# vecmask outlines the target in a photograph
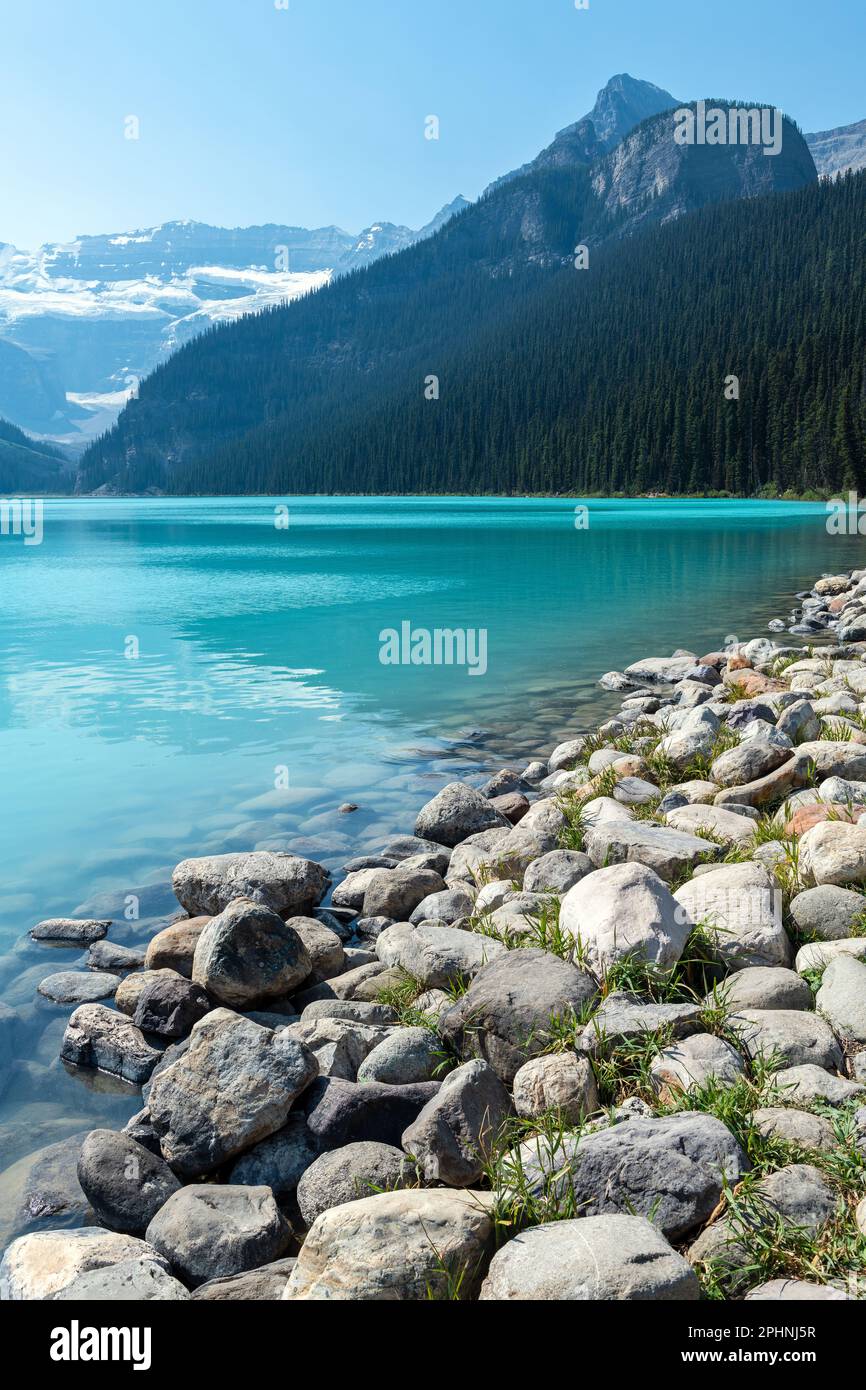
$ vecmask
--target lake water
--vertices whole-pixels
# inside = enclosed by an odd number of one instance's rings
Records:
[[[56,1059],[68,1010],[36,998],[39,978],[82,961],[80,952],[29,944],[24,933],[42,917],[89,914],[117,917],[112,939],[129,944],[146,941],[173,910],[166,883],[174,862],[192,854],[267,846],[292,849],[338,868],[348,857],[411,829],[417,807],[449,779],[480,777],[506,761],[541,754],[619,706],[596,682],[603,672],[683,645],[700,652],[766,632],[769,619],[790,613],[793,593],[822,573],[863,564],[863,540],[827,535],[823,505],[726,502],[590,502],[586,530],[575,525],[575,503],[562,500],[256,498],[252,499],[59,501],[46,503],[42,545],[0,536],[0,743],[3,777],[0,999],[18,1011],[0,1123],[0,1218],[18,1198],[22,1154],[98,1123],[119,1126],[137,1107],[135,1095],[103,1078],[69,1075]],[[487,671],[473,677],[464,666],[382,665],[379,634],[408,622],[415,629],[484,629]],[[123,919],[130,900],[138,900],[139,920]],[[349,799],[360,808],[349,816],[337,811]]]

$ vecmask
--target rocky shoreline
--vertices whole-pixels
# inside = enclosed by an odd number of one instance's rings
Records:
[[[87,969],[58,971],[38,984],[45,999],[75,1005],[62,1038],[63,1063],[140,1086],[142,1106],[123,1130],[95,1129],[76,1143],[76,1177],[88,1219],[75,1229],[36,1229],[12,1241],[0,1265],[0,1298],[16,1300],[565,1300],[832,1299],[866,1298],[866,820],[866,580],[866,571],[821,578],[789,621],[796,635],[836,639],[818,651],[762,637],[718,651],[647,658],[601,679],[623,702],[615,717],[521,769],[502,768],[481,788],[453,781],[420,809],[413,832],[348,865],[335,887],[321,864],[289,854],[258,851],[184,860],[172,877],[182,915],[156,931],[143,953],[110,941],[111,921],[54,919],[32,928],[33,940],[88,948]]]

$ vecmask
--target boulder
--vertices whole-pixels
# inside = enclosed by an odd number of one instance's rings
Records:
[[[31,1233],[18,1238],[7,1248],[0,1266],[0,1301],[39,1301],[52,1299],[81,1275],[130,1260],[150,1260],[168,1273],[166,1262],[154,1247],[137,1238],[95,1228],[77,1228]]]
[[[702,924],[712,940],[714,952],[720,962],[733,971],[756,966],[789,967],[791,959],[791,947],[782,922],[781,895],[767,869],[757,863],[736,863],[719,867],[695,877],[676,891],[674,897],[693,922]]]
[[[687,912],[681,910],[667,886],[657,874],[640,863],[619,863],[611,867],[597,870],[569,889],[562,901],[559,921],[562,934],[572,939],[597,973],[603,973],[619,961],[632,957],[663,969],[672,968],[680,958],[693,924]]]
[[[30,935],[33,940],[83,947],[105,937],[111,925],[111,920],[77,919],[58,918],[41,921],[31,929]]]
[[[471,887],[462,885],[433,893],[424,898],[410,914],[409,921],[416,926],[426,922],[436,922],[446,925],[453,925],[470,916],[475,909],[475,897]]]
[[[813,1063],[794,1066],[778,1071],[773,1078],[774,1087],[785,1104],[811,1104],[817,1101],[831,1105],[843,1105],[854,1096],[866,1094],[865,1087],[832,1074],[824,1068]]]
[[[239,1274],[206,1281],[195,1289],[191,1295],[192,1301],[280,1301],[296,1263],[296,1258],[288,1257]]]
[[[393,1190],[329,1209],[317,1217],[306,1238],[284,1296],[286,1300],[397,1301],[425,1301],[430,1298],[472,1299],[477,1292],[495,1243],[491,1193],[442,1190]]]
[[[278,1199],[283,1200],[295,1191],[303,1174],[317,1159],[321,1151],[320,1145],[308,1128],[303,1112],[292,1112],[281,1129],[261,1140],[235,1160],[229,1172],[227,1181],[231,1184],[270,1188]]]
[[[135,971],[121,979],[115,992],[114,1003],[116,1009],[132,1018],[135,1013],[141,993],[154,980],[161,979],[182,980],[176,971],[165,968],[154,970]]]
[[[829,964],[824,972],[816,998],[816,1007],[828,1021],[838,1036],[862,1044],[866,1044],[866,964],[849,955],[840,955]]]
[[[525,1063],[515,1074],[513,1082],[513,1103],[517,1115],[524,1119],[537,1119],[551,1111],[557,1112],[566,1126],[577,1126],[588,1116],[596,1113],[601,1107],[594,1074],[588,1059],[567,1051],[539,1056]]]
[[[595,866],[586,854],[576,851],[559,849],[550,851],[531,863],[526,870],[523,882],[524,890],[528,892],[548,893],[563,896],[568,890],[594,870]]]
[[[675,684],[679,681],[687,678],[696,664],[694,658],[689,655],[679,657],[650,657],[634,663],[625,668],[624,675],[630,682],[652,684]]]
[[[76,1009],[66,1026],[61,1047],[61,1058],[72,1065],[102,1071],[134,1084],[146,1082],[162,1054],[148,1042],[141,1031],[126,1017],[100,1004],[88,1003]]]
[[[499,941],[481,934],[433,924],[424,924],[407,933],[402,940],[396,953],[396,963],[420,982],[425,989],[441,988],[460,980],[474,977],[484,966],[507,953],[507,948]]]
[[[395,1029],[369,1052],[357,1070],[358,1082],[376,1081],[383,1084],[400,1085],[433,1080],[445,1059],[442,1041],[427,1027],[405,1027]]]
[[[321,1078],[309,1088],[305,1101],[308,1129],[325,1152],[354,1142],[373,1141],[398,1146],[404,1131],[439,1089],[439,1081],[433,1081],[400,1085],[388,1085],[375,1082],[360,1084],[332,1078]]]
[[[805,936],[826,940],[851,938],[852,927],[862,921],[866,912],[866,900],[861,893],[832,884],[825,884],[804,890],[794,897],[790,904],[790,914],[799,931]]]
[[[611,1049],[625,1043],[642,1040],[648,1034],[654,1034],[662,1030],[668,1031],[676,1038],[686,1037],[701,1030],[701,1006],[697,1003],[647,1003],[637,996],[626,992],[612,992],[605,999],[580,1036],[579,1044],[581,1051],[594,1055],[603,1055]]]
[[[510,824],[479,791],[460,782],[454,782],[449,784],[423,806],[416,819],[415,834],[453,848],[470,835],[497,827],[506,827]]]
[[[600,1215],[543,1224],[527,1229],[506,1243],[494,1257],[480,1293],[480,1301],[696,1301],[701,1297],[698,1281],[688,1262],[672,1248],[660,1231],[645,1218],[629,1215]]]
[[[758,730],[753,736],[743,739],[741,743],[721,754],[713,763],[710,772],[711,779],[723,788],[752,783],[769,774],[788,761],[791,756],[791,740],[774,729],[764,732],[759,725],[753,723],[747,727]]]
[[[711,1114],[684,1111],[669,1117],[646,1119],[637,1117],[587,1135],[568,1135],[551,1148],[539,1136],[524,1143],[520,1151],[524,1183],[533,1194],[556,1193],[561,1201],[570,1186],[575,1208],[587,1216],[617,1213],[646,1216],[671,1240],[680,1240],[707,1220],[719,1203],[725,1181],[736,1183],[749,1169],[749,1160],[733,1135]]]
[[[191,1177],[206,1174],[284,1126],[293,1103],[318,1074],[315,1057],[283,1029],[276,1033],[224,1009],[216,1009],[193,1028],[186,1050],[169,1066],[154,1077],[148,1099],[152,1123],[160,1138],[163,1155],[176,1171]]]
[[[231,903],[208,923],[199,937],[193,964],[193,980],[205,989],[212,998],[232,1008],[251,1008],[256,1002],[280,998],[300,986],[310,975],[312,968],[310,957],[300,936],[269,908],[251,899],[239,898]]]
[[[718,988],[718,993],[728,1008],[733,1010],[750,1009],[766,1010],[770,1009],[807,1010],[813,1007],[812,992],[807,982],[792,970],[781,967],[747,967],[728,976]],[[708,995],[706,1002],[710,1008],[714,1003],[714,995]]]
[[[323,1212],[344,1204],[369,1197],[375,1193],[419,1187],[420,1183],[417,1167],[400,1149],[383,1143],[367,1141],[352,1143],[322,1155],[308,1167],[299,1183],[297,1196],[299,1209],[306,1224],[310,1226]]]
[[[758,1198],[747,1219],[755,1229],[772,1226],[778,1221],[803,1231],[816,1231],[832,1217],[836,1208],[836,1200],[832,1189],[817,1168],[808,1164],[793,1164],[778,1170],[761,1179],[756,1185],[754,1195]],[[688,1258],[693,1263],[720,1264],[728,1271],[743,1270],[743,1279],[748,1278],[752,1257],[742,1239],[740,1225],[726,1215],[707,1227],[689,1249]]]
[[[127,1135],[104,1129],[90,1131],[81,1147],[77,1168],[78,1180],[100,1222],[111,1230],[130,1235],[143,1236],[151,1219],[172,1193],[180,1188],[180,1182],[165,1162]]]
[[[714,1082],[718,1085],[729,1086],[734,1084],[746,1073],[743,1059],[733,1047],[722,1039],[708,1033],[697,1033],[661,1050],[651,1064],[650,1073],[656,1085],[667,1092],[688,1091]]]
[[[866,882],[866,826],[860,823],[852,824],[842,821],[825,821],[814,826],[803,835],[800,841],[799,864],[800,872],[804,879],[818,885],[827,884],[843,885]]]
[[[802,786],[805,778],[797,758],[792,755],[787,761],[771,772],[749,783],[736,785],[721,789],[714,798],[714,804],[721,807],[736,805],[747,805],[757,808],[776,802],[783,797],[796,785]]]
[[[185,1286],[167,1272],[163,1262],[157,1263],[153,1257],[139,1257],[82,1273],[52,1297],[52,1301],[70,1301],[78,1303],[100,1301],[114,1303],[124,1301],[189,1301],[191,1296]]]
[[[848,1301],[850,1297],[841,1290],[829,1285],[820,1285],[806,1281],[790,1279],[778,1279],[763,1283],[745,1294],[745,1301]]]
[[[708,833],[728,845],[745,845],[754,839],[756,832],[755,822],[748,817],[722,807],[711,805],[688,805],[668,812],[665,818],[668,825],[674,829],[701,837]]]
[[[466,1063],[447,1075],[440,1088],[402,1135],[402,1147],[416,1161],[425,1181],[440,1182],[453,1187],[469,1187],[482,1177],[485,1162],[512,1111],[510,1098],[502,1082],[486,1062],[479,1060]]]
[[[776,722],[776,727],[795,744],[819,739],[821,731],[821,722],[812,704],[806,700],[799,700],[784,709]]]
[[[431,870],[418,870],[399,866],[391,870],[383,869],[374,871],[366,887],[362,909],[364,917],[387,916],[395,920],[405,921],[419,904],[431,895],[446,892],[446,884],[439,874]]]
[[[704,859],[718,858],[719,847],[711,842],[683,832],[642,822],[636,823],[611,822],[599,825],[587,832],[585,839],[586,852],[597,867],[628,862],[644,865],[666,881],[672,880]]]
[[[89,948],[86,963],[88,970],[113,974],[118,974],[143,968],[145,961],[145,952],[140,949],[123,946],[103,938],[91,944]]]
[[[148,1225],[147,1242],[166,1258],[179,1276],[192,1287],[214,1278],[234,1275],[273,1261],[283,1254],[291,1238],[291,1228],[280,1213],[270,1188],[201,1184],[184,1187],[172,1195]]]
[[[346,955],[341,938],[336,932],[315,918],[305,917],[293,917],[286,922],[286,928],[296,934],[302,943],[310,960],[313,977],[317,980],[326,980],[343,972],[346,967]]]
[[[775,1057],[790,1067],[813,1063],[833,1072],[841,1067],[842,1053],[838,1042],[830,1026],[815,1014],[802,1011],[744,1009],[730,1019],[749,1058],[754,1059],[762,1055],[767,1058]]]
[[[144,987],[139,995],[132,1022],[144,1032],[151,1033],[170,1040],[176,1040],[185,1037],[196,1023],[210,1010],[211,1002],[202,986],[172,973],[164,975],[159,974]]]
[[[751,1123],[757,1131],[766,1137],[780,1139],[803,1148],[825,1151],[835,1147],[837,1142],[832,1125],[826,1120],[809,1112],[787,1107],[765,1107],[752,1112]]]
[[[150,970],[168,968],[187,978],[191,978],[195,949],[202,931],[211,919],[207,916],[199,916],[174,922],[156,934],[148,944],[144,965]]]
[[[249,853],[232,853],[185,860],[176,867],[172,876],[172,885],[177,899],[190,915],[222,913],[235,899],[248,899],[267,907],[282,916],[303,915],[320,902],[328,886],[329,875],[321,865],[289,854],[255,850]]]
[[[318,1065],[318,1075],[335,1077],[354,1082],[360,1068],[369,1054],[388,1037],[391,1030],[378,1025],[356,1023],[348,1019],[328,1018],[317,1018],[288,1025],[286,1032],[312,1053]]]
[[[398,1023],[397,1014],[391,1006],[374,1002],[333,999],[313,1002],[305,1006],[300,1021],[307,1023],[315,1019],[334,1018],[365,1024],[384,1027]]]
[[[819,740],[800,743],[796,749],[796,756],[799,767],[804,770],[812,768],[820,779],[838,777],[855,780],[866,780],[866,747],[856,742],[848,741]]]
[[[479,1057],[487,1062],[507,1085],[526,1061],[546,1050],[552,1040],[556,1020],[571,1021],[596,994],[598,986],[590,975],[550,953],[533,947],[506,952],[480,970],[461,999],[440,1017],[440,1034],[462,1058]]]
[[[585,747],[588,741],[586,735],[563,742],[555,748],[548,761],[547,770],[550,775],[561,770],[570,770],[580,761]]]
[[[38,993],[52,1002],[62,1004],[95,1002],[102,999],[113,997],[120,982],[120,975],[96,971],[62,971],[50,975],[41,981],[37,987]]]

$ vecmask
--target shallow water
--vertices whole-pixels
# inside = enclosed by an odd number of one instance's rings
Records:
[[[119,1125],[137,1106],[136,1095],[105,1080],[69,1075],[56,1059],[68,1007],[54,1007],[34,996],[39,978],[83,961],[83,954],[21,941],[41,917],[92,913],[119,918],[110,938],[129,944],[146,941],[174,909],[166,881],[173,864],[189,854],[268,846],[294,849],[338,868],[348,858],[410,828],[419,805],[444,783],[542,752],[619,706],[596,685],[600,673],[682,645],[700,652],[766,632],[767,620],[790,613],[793,593],[822,573],[863,564],[863,540],[827,535],[823,505],[729,502],[589,502],[589,528],[577,528],[574,502],[555,500],[257,498],[253,499],[59,501],[46,503],[43,544],[30,547],[14,536],[0,536],[0,746],[4,776],[2,843],[5,884],[0,911],[0,999],[17,1008],[13,1066],[0,1105],[0,1169],[30,1150],[96,1123]],[[457,666],[382,665],[379,633],[407,622],[416,628],[485,629],[487,672],[473,677]],[[13,1201],[21,1169],[0,1175],[0,1215]],[[139,919],[124,921],[124,905],[137,898]],[[361,809],[347,816],[336,809],[348,799]]]

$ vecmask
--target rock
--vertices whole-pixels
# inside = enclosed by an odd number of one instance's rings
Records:
[[[696,663],[691,656],[665,658],[651,657],[634,663],[626,668],[624,674],[628,680],[640,684],[675,684],[681,680],[688,678]]]
[[[782,1107],[766,1107],[752,1112],[752,1124],[763,1136],[781,1139],[807,1149],[825,1151],[835,1147],[837,1142],[832,1126],[824,1119],[805,1111]]]
[[[453,888],[434,893],[425,898],[411,913],[408,920],[416,926],[425,922],[437,922],[449,925],[453,925],[470,916],[475,909],[475,898],[470,886],[459,885]]]
[[[514,793],[525,794],[531,790],[531,786],[516,770],[509,768],[505,768],[493,775],[479,790],[488,800]]]
[[[190,1301],[190,1295],[187,1289],[167,1272],[163,1264],[152,1257],[128,1259],[116,1264],[83,1273],[51,1297],[53,1301],[91,1302],[96,1301],[116,1302],[125,1301]]]
[[[617,962],[632,956],[662,969],[672,968],[680,958],[692,927],[692,921],[686,912],[679,910],[676,900],[657,874],[640,863],[620,863],[598,870],[570,888],[561,902],[560,931],[579,945],[589,964],[598,973],[604,973]]]
[[[515,894],[514,881],[502,879],[489,882],[479,889],[474,905],[474,912],[477,917],[496,910]]]
[[[769,1010],[773,1009],[796,1010],[807,1010],[812,1008],[813,1001],[812,992],[807,982],[790,969],[779,967],[747,967],[728,976],[718,988],[718,993],[728,1008],[735,1011],[743,1009]],[[709,1007],[713,1006],[713,995],[708,995],[706,1002]]]
[[[318,1157],[321,1151],[320,1145],[308,1129],[305,1115],[301,1112],[291,1112],[283,1128],[263,1139],[236,1159],[229,1172],[228,1182],[237,1185],[270,1188],[278,1199],[284,1199],[294,1192],[302,1176]]]
[[[776,727],[795,744],[819,739],[821,731],[821,722],[811,703],[805,700],[799,700],[783,710],[776,723]]]
[[[182,977],[170,975],[159,975],[146,985],[139,996],[132,1022],[144,1032],[149,1032],[173,1041],[186,1036],[192,1028],[210,1009],[211,1005],[207,993],[198,985]]]
[[[579,851],[563,850],[552,850],[530,864],[525,873],[523,884],[525,891],[556,894],[561,897],[572,887],[594,870],[594,865],[587,855]]]
[[[696,1087],[702,1087],[711,1082],[726,1086],[733,1085],[746,1072],[743,1060],[735,1049],[722,1039],[708,1033],[696,1033],[662,1050],[651,1063],[650,1072],[658,1088],[670,1091],[688,1091]]]
[[[398,1146],[403,1133],[438,1090],[440,1082],[434,1081],[400,1085],[387,1085],[376,1082],[360,1084],[337,1079],[321,1078],[310,1087],[305,1102],[308,1128],[323,1150],[337,1149],[353,1142],[372,1141]]]
[[[450,847],[455,846],[472,834],[509,824],[505,817],[501,816],[481,793],[461,782],[451,782],[423,806],[416,819],[415,834]]]
[[[381,871],[381,864],[374,867],[367,867],[349,872],[344,880],[333,891],[331,900],[334,906],[353,910],[361,912],[367,885],[372,881],[376,873]]]
[[[517,831],[498,828],[471,836],[453,851],[449,865],[447,881],[450,887],[461,881],[470,883],[481,882],[488,876],[489,866],[495,864],[498,858],[498,848]]]
[[[424,1179],[430,1182],[441,1182],[453,1187],[469,1187],[482,1177],[486,1160],[512,1110],[510,1097],[495,1072],[486,1062],[479,1060],[466,1063],[447,1075],[439,1090],[402,1134],[402,1146],[417,1162]]]
[[[800,1011],[745,1009],[730,1019],[749,1058],[753,1060],[760,1056],[780,1058],[788,1067],[810,1063],[835,1072],[841,1066],[842,1056],[838,1042],[828,1024],[814,1014]]]
[[[318,1065],[310,1052],[283,1031],[273,1032],[223,1009],[217,1009],[194,1026],[185,1052],[153,1080],[148,1099],[152,1122],[160,1138],[163,1154],[175,1170],[190,1177],[207,1173],[284,1126],[293,1103],[315,1078]]]
[[[725,1180],[735,1184],[749,1168],[749,1160],[734,1137],[716,1117],[698,1112],[683,1112],[669,1117],[648,1119],[638,1117],[584,1136],[566,1135],[554,1152],[546,1151],[542,1140],[532,1139],[521,1146],[523,1177],[529,1190],[540,1195],[545,1190],[562,1194],[571,1186],[573,1200],[586,1216],[617,1213],[646,1216],[671,1240],[679,1240],[707,1220],[719,1202]]]
[[[851,928],[862,920],[866,911],[866,902],[862,894],[831,884],[827,884],[805,890],[794,897],[790,904],[790,913],[799,931],[804,935],[826,940],[851,938]]]
[[[849,955],[866,961],[866,938],[862,937],[828,941],[812,942],[800,948],[795,959],[795,969],[800,973],[814,970],[823,971],[830,962],[841,955]]]
[[[518,824],[529,810],[530,802],[524,795],[515,792],[491,798],[490,803],[494,809],[513,825]]]
[[[391,1006],[373,1002],[342,1000],[313,1001],[304,1008],[301,1021],[305,1023],[322,1018],[336,1018],[376,1026],[396,1025],[398,1021],[397,1014]]]
[[[746,1301],[754,1300],[761,1301],[848,1301],[848,1295],[838,1289],[828,1285],[820,1285],[800,1280],[778,1279],[761,1284],[745,1294]]]
[[[202,931],[211,919],[208,915],[180,920],[171,924],[155,935],[148,944],[144,963],[149,970],[168,968],[187,978],[191,978],[195,949]]]
[[[289,1257],[236,1275],[206,1281],[195,1289],[191,1296],[193,1301],[280,1301],[297,1262],[295,1258]]]
[[[399,980],[399,972],[390,971],[382,961],[377,960],[371,963],[354,968],[317,985],[306,989],[294,997],[295,1004],[304,1011],[309,1003],[331,999],[377,1003],[382,991]]]
[[[406,1190],[379,1194],[329,1209],[316,1219],[307,1236],[285,1294],[286,1300],[399,1301],[424,1301],[431,1298],[474,1298],[494,1247],[494,1228],[491,1213],[491,1193],[441,1190]]]
[[[804,774],[807,767],[814,770],[819,779],[835,777],[857,780],[866,780],[866,747],[852,741],[819,740],[802,743],[796,749],[797,764]]]
[[[283,1253],[291,1238],[291,1229],[280,1213],[270,1188],[202,1184],[184,1187],[172,1195],[147,1227],[147,1241],[169,1261],[172,1267],[188,1285],[195,1286],[215,1277],[224,1277],[243,1272],[272,1261]]]
[[[824,973],[816,998],[816,1008],[826,1017],[838,1036],[866,1045],[866,965],[851,956],[841,955],[829,963]]]
[[[249,899],[239,897],[208,923],[199,937],[193,964],[193,980],[205,989],[212,998],[232,1008],[251,1008],[257,1002],[282,997],[301,985],[311,973],[311,959],[300,936],[269,908]]]
[[[756,828],[753,820],[723,807],[707,805],[687,805],[667,813],[666,821],[673,829],[700,836],[709,833],[726,844],[735,845],[746,845],[755,838]]]
[[[786,1104],[797,1103],[811,1104],[817,1100],[833,1105],[843,1105],[854,1096],[864,1093],[865,1088],[854,1083],[833,1075],[822,1067],[812,1064],[803,1064],[778,1071],[773,1078],[774,1087]]]
[[[800,765],[796,757],[790,757],[789,760],[767,775],[747,784],[733,786],[719,790],[714,799],[715,805],[724,807],[734,805],[749,805],[759,808],[770,803],[774,803],[787,794],[801,776]]]
[[[399,861],[430,853],[443,854],[443,846],[431,839],[414,836],[399,836],[391,840],[382,850],[382,855]]]
[[[781,895],[766,868],[754,863],[736,863],[717,868],[697,876],[677,890],[674,896],[691,921],[702,923],[711,938],[716,956],[728,969],[734,971],[756,966],[788,967],[791,959],[791,947],[782,922]]]
[[[430,870],[416,870],[399,866],[392,870],[375,870],[369,880],[365,891],[362,910],[365,917],[388,916],[395,920],[405,921],[419,904],[432,895],[446,892],[446,884],[438,873]]]
[[[365,1059],[389,1034],[391,1030],[378,1026],[356,1023],[346,1019],[320,1018],[289,1025],[287,1032],[313,1054],[318,1065],[318,1074],[354,1081]]]
[[[669,1029],[675,1038],[685,1037],[701,1031],[701,1009],[699,1004],[666,1004],[646,1003],[637,996],[626,992],[613,992],[607,996],[580,1036],[580,1050],[595,1055],[602,1055],[610,1049],[624,1043],[642,1039],[645,1035]]]
[[[507,1242],[494,1257],[480,1293],[480,1301],[518,1300],[523,1301],[696,1301],[701,1297],[698,1281],[687,1261],[673,1250],[659,1230],[644,1218],[630,1215],[600,1215],[543,1224],[530,1228]]]
[[[102,971],[113,974],[142,969],[145,961],[145,953],[137,949],[123,946],[101,939],[90,945],[86,961],[87,969],[97,972]]]
[[[397,958],[400,967],[414,977],[427,989],[443,987],[461,979],[472,978],[486,965],[505,954],[507,949],[501,942],[477,933],[429,924],[415,928],[400,943]]]
[[[308,1227],[324,1212],[338,1206],[368,1197],[377,1192],[419,1187],[419,1174],[414,1164],[400,1149],[386,1144],[368,1141],[352,1143],[322,1155],[305,1172],[298,1186],[298,1206]]]
[[[825,805],[813,804],[800,806],[784,825],[784,836],[789,839],[800,837],[817,824],[830,820],[856,823],[866,811],[864,807],[850,808],[837,805]]]
[[[77,1163],[85,1133],[82,1132],[38,1148],[5,1167],[0,1178],[0,1240],[4,1245],[13,1236],[33,1228],[34,1223],[82,1227],[94,1223],[94,1214],[77,1178]]]
[[[173,891],[189,915],[222,913],[236,899],[250,899],[285,917],[305,914],[320,902],[328,886],[329,876],[321,865],[289,854],[266,851],[256,851],[249,853],[233,853],[185,860],[176,867],[172,876]]]
[[[756,1184],[754,1195],[759,1199],[749,1218],[750,1224],[758,1230],[779,1220],[803,1231],[816,1231],[833,1216],[836,1206],[835,1194],[817,1168],[807,1164],[793,1164],[770,1174]],[[693,1263],[720,1263],[728,1270],[742,1269],[747,1276],[752,1259],[740,1236],[738,1228],[727,1215],[704,1230],[688,1251],[688,1258]]]
[[[64,1034],[60,1055],[63,1060],[73,1065],[102,1071],[135,1084],[140,1084],[147,1080],[162,1054],[148,1042],[140,1030],[126,1017],[100,1004],[83,1004],[72,1014]]]
[[[168,1272],[165,1262],[154,1248],[139,1239],[94,1228],[36,1232],[20,1237],[9,1246],[0,1265],[0,1301],[39,1301],[53,1298],[83,1274],[130,1260],[151,1260]]]
[[[155,980],[163,978],[177,980],[183,979],[175,971],[164,968],[157,970],[134,971],[120,980],[115,993],[114,1002],[116,1009],[132,1018],[134,1016],[141,994],[146,987]]]
[[[799,864],[801,875],[807,880],[819,885],[826,884],[842,885],[866,881],[866,827],[860,824],[850,824],[843,821],[825,821],[814,826],[803,835],[800,844]]]
[[[440,1033],[461,1057],[477,1056],[488,1062],[504,1083],[511,1083],[524,1062],[544,1051],[551,1041],[556,1020],[571,1020],[598,991],[592,976],[550,953],[534,948],[524,948],[505,953],[481,969],[459,1002],[440,1017]]]
[[[82,1145],[78,1161],[78,1180],[100,1222],[111,1230],[130,1235],[143,1236],[149,1223],[172,1193],[180,1189],[180,1182],[165,1162],[128,1136],[106,1129],[90,1131]]]
[[[518,1117],[535,1120],[550,1111],[557,1111],[565,1125],[577,1126],[588,1116],[597,1112],[600,1107],[598,1092],[592,1067],[587,1059],[572,1052],[563,1052],[539,1056],[525,1063],[515,1074],[513,1082],[513,1104]]]
[[[718,846],[692,835],[647,823],[628,824],[619,822],[613,822],[590,829],[585,836],[586,852],[597,867],[626,862],[641,864],[655,872],[660,878],[669,881],[696,864],[704,857],[717,858],[719,851]]]
[[[131,1117],[121,1132],[145,1148],[151,1153],[161,1158],[161,1151],[158,1137],[151,1123],[149,1110],[145,1107]]]
[[[792,743],[789,738],[775,730],[765,733],[756,724],[750,724],[749,729],[757,727],[759,731],[753,736],[745,739],[738,745],[721,754],[714,762],[710,770],[710,776],[720,787],[726,788],[754,782],[768,775],[790,759]]]
[[[110,920],[74,919],[47,919],[35,925],[30,931],[30,935],[33,940],[80,946],[88,945],[104,937],[112,924]]]
[[[376,1045],[368,1054],[358,1069],[357,1078],[359,1082],[375,1081],[384,1084],[401,1085],[434,1080],[445,1059],[442,1043],[435,1033],[424,1027],[407,1027],[394,1029],[386,1039]]]
[[[307,952],[311,965],[313,977],[318,980],[326,980],[343,972],[346,967],[346,955],[341,938],[336,932],[315,918],[305,917],[293,917],[286,922],[287,929],[296,933]]]
[[[113,996],[120,982],[120,975],[93,971],[63,971],[48,976],[40,982],[37,988],[39,994],[55,1003],[65,1004],[94,1002]]]
[[[548,760],[547,769],[549,775],[561,770],[571,770],[581,759],[587,740],[586,736],[581,736],[575,739],[566,741],[556,747]]]
[[[373,943],[383,931],[393,924],[392,919],[385,917],[377,917],[373,918],[360,918],[354,923],[356,935],[366,942]]]

